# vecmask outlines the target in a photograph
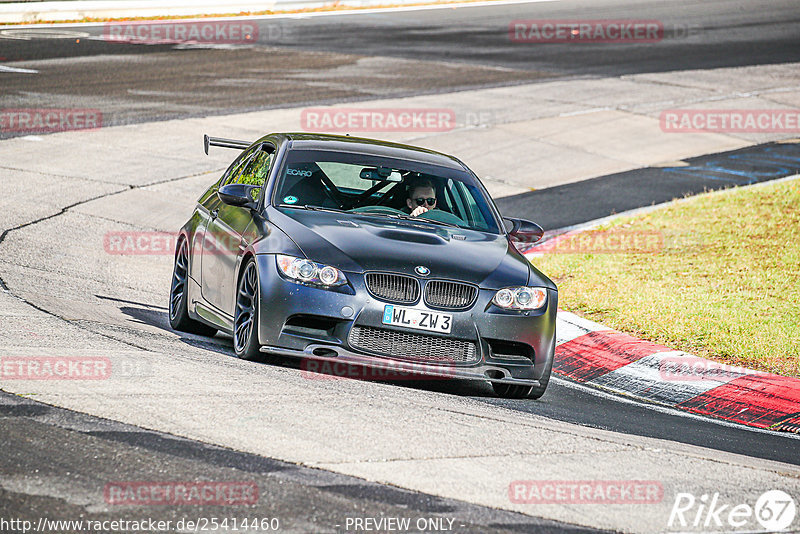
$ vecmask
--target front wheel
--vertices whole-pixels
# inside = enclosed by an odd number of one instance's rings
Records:
[[[237,293],[233,336],[235,353],[239,358],[250,361],[259,361],[263,359],[258,341],[259,295],[259,288],[257,266],[254,260],[250,259],[246,265],[239,280]]]
[[[552,371],[553,362],[551,357],[551,360],[545,370],[542,376],[539,380],[539,385],[532,387],[532,390],[528,396],[528,398],[533,399],[538,399],[543,396],[547,388]]]
[[[540,399],[544,394],[548,385],[552,370],[552,358],[546,368],[537,386],[527,386],[493,382],[492,385],[496,395],[503,398],[520,399],[524,398],[533,399]]]
[[[492,382],[492,386],[496,395],[501,398],[518,399],[527,398],[531,393],[533,387],[529,386],[508,384],[506,383],[500,383]]]
[[[174,330],[206,336],[215,336],[217,329],[189,318],[187,301],[188,267],[188,245],[186,239],[181,239],[175,259],[169,302],[169,323]]]

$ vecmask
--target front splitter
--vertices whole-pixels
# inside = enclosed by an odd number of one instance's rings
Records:
[[[442,378],[476,380],[527,386],[540,386],[540,381],[532,379],[521,379],[511,378],[507,370],[500,366],[483,364],[467,368],[463,368],[450,364],[435,364],[424,362],[414,362],[405,360],[382,358],[378,356],[368,356],[352,352],[339,346],[316,344],[311,344],[304,350],[300,350],[269,346],[262,346],[260,350],[265,353],[337,364],[354,365],[394,373],[386,376],[387,381],[392,376],[404,375],[406,379],[418,376],[421,380],[427,377],[442,379]],[[489,373],[499,373],[503,374],[494,379]]]

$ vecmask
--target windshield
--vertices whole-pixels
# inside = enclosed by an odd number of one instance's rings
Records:
[[[274,198],[274,205],[296,208],[341,210],[352,213],[395,218],[412,218],[439,224],[499,234],[497,222],[485,193],[472,176],[463,171],[421,163],[369,155],[328,151],[295,150],[289,153],[281,173]]]

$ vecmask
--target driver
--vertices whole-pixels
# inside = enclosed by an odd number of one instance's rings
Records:
[[[436,191],[432,181],[426,178],[421,178],[411,182],[407,189],[407,194],[406,203],[412,217],[416,217],[426,212],[435,208],[437,203]]]

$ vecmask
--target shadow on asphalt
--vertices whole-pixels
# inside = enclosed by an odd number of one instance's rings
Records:
[[[546,231],[576,225],[630,210],[662,203],[705,192],[770,181],[800,173],[800,142],[786,143],[769,143],[726,152],[686,159],[684,165],[668,167],[648,167],[497,199],[496,204],[504,216],[523,218],[538,222]]]

